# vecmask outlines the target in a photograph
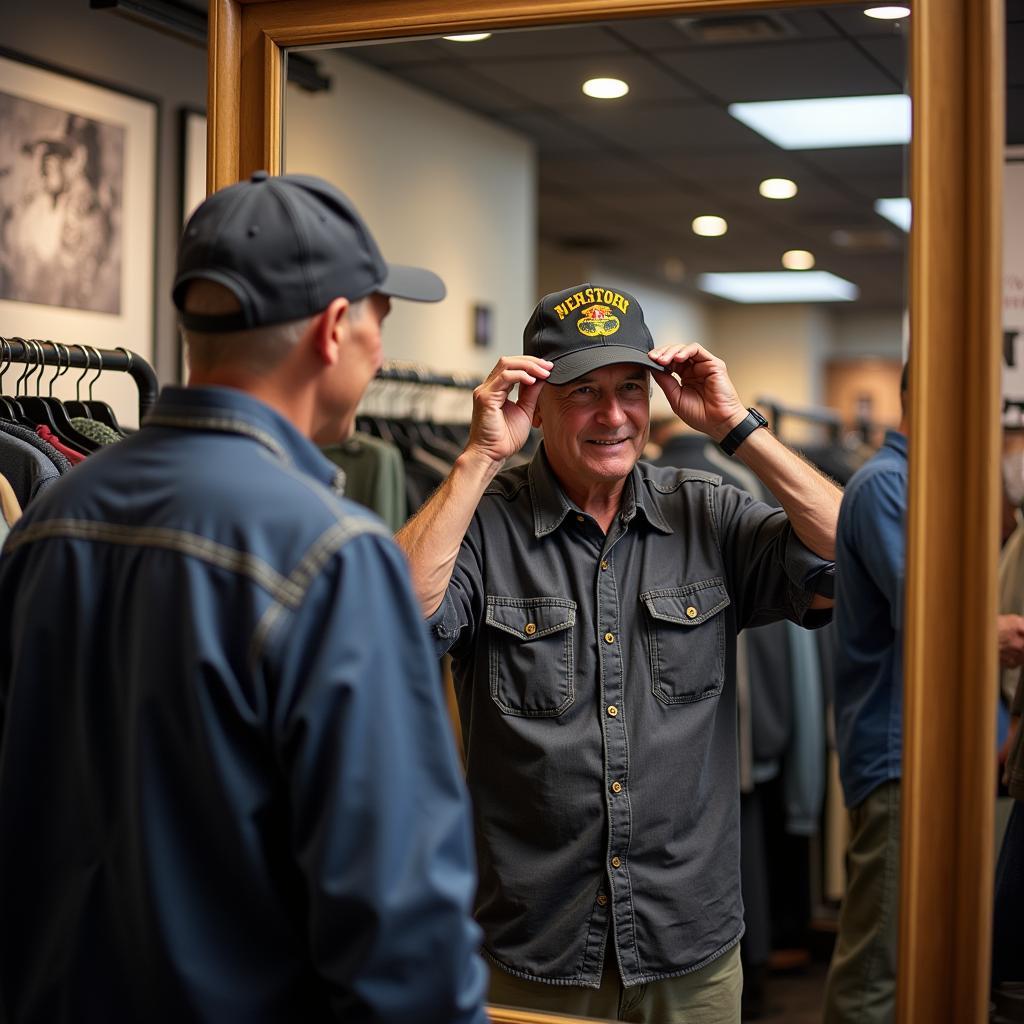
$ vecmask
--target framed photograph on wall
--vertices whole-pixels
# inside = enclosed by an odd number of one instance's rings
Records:
[[[153,362],[157,142],[159,109],[158,102],[87,80],[0,49],[0,334],[106,348],[124,347]],[[104,374],[103,396],[132,422],[137,421],[137,396],[126,374]],[[124,399],[109,392],[124,389]]]
[[[200,111],[186,108],[181,111],[181,214],[182,228],[206,195],[207,117]],[[179,379],[183,384],[187,379],[187,362],[184,346],[179,334]]]

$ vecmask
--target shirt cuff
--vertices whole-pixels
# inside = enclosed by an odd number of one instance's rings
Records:
[[[429,633],[439,656],[447,653],[457,639],[461,629],[454,602],[450,596],[450,592],[446,592],[439,607],[426,621]]]

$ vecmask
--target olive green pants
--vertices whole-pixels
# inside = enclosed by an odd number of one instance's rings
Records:
[[[738,945],[699,970],[677,977],[626,988],[622,984],[614,956],[606,956],[600,987],[596,989],[571,986],[557,986],[517,978],[492,966],[489,1001],[494,1004],[554,1013],[644,1024],[739,1024],[742,987],[742,970]]]
[[[894,1018],[898,933],[900,833],[900,782],[894,781],[879,786],[857,807],[850,811],[851,835],[847,853],[847,888],[840,914],[839,930],[826,984],[824,1024],[889,1024]]]

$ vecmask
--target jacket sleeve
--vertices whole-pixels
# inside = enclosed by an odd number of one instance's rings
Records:
[[[265,655],[274,745],[290,791],[292,854],[306,885],[302,906],[313,963],[329,988],[332,1007],[339,1021],[482,1024],[486,972],[477,952],[481,934],[469,915],[476,882],[468,801],[456,756],[436,663],[400,552],[387,537],[364,535],[348,541],[310,586],[301,606],[277,625]]]
[[[727,573],[731,598],[737,606],[737,623],[740,628],[786,619],[812,629],[831,620],[831,610],[810,610],[809,605],[816,592],[816,580],[834,567],[834,563],[815,554],[800,542],[782,508],[773,508],[731,485],[718,485],[712,497],[715,525]]]

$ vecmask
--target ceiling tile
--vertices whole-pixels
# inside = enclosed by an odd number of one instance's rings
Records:
[[[361,43],[357,45],[339,47],[339,52],[346,56],[351,56],[380,67],[390,68],[410,63],[445,60],[448,55],[435,39],[423,39],[404,42],[384,41],[377,43]]]
[[[578,125],[571,123],[551,111],[514,111],[494,116],[498,122],[523,133],[536,143],[541,153],[599,153],[600,141],[589,133],[582,131]]]
[[[573,25],[510,31],[495,32],[489,39],[474,43],[457,43],[440,39],[439,44],[451,58],[461,60],[486,61],[497,59],[550,57],[557,58],[583,54],[627,52],[622,42],[599,26],[589,25]]]
[[[888,76],[847,41],[819,41],[738,48],[714,48],[660,54],[659,58],[678,70],[687,80],[698,83],[724,102],[788,99],[829,96],[884,94],[896,91]]]
[[[862,46],[892,77],[892,84],[897,91],[907,91],[908,85],[907,77],[908,71],[908,50],[905,38],[895,37],[878,37],[880,38],[858,40],[858,45]]]
[[[650,166],[642,159],[630,160],[603,153],[596,156],[555,155],[546,157],[540,162],[540,181],[551,185],[580,192],[598,194],[614,191],[645,189],[664,182],[665,174],[659,168]]]
[[[492,80],[514,91],[532,102],[552,106],[574,106],[585,110],[600,106],[631,108],[637,104],[693,97],[693,91],[682,84],[672,75],[641,56],[622,54],[610,54],[603,57],[593,56],[533,59],[525,61],[474,62],[471,66]],[[596,77],[613,77],[625,80],[631,91],[620,100],[606,101],[589,98],[581,92],[583,81]]]
[[[764,139],[716,106],[698,100],[671,104],[655,104],[628,108],[610,104],[590,110],[585,118],[575,110],[564,111],[566,117],[579,125],[578,134],[582,138],[590,132],[615,146],[639,151],[649,156],[662,153],[685,152],[704,152],[710,149],[758,149],[766,144]]]
[[[405,81],[479,112],[495,113],[520,109],[524,106],[521,98],[499,85],[469,69],[448,64],[429,63],[425,64],[412,64],[394,69],[394,73]]]

